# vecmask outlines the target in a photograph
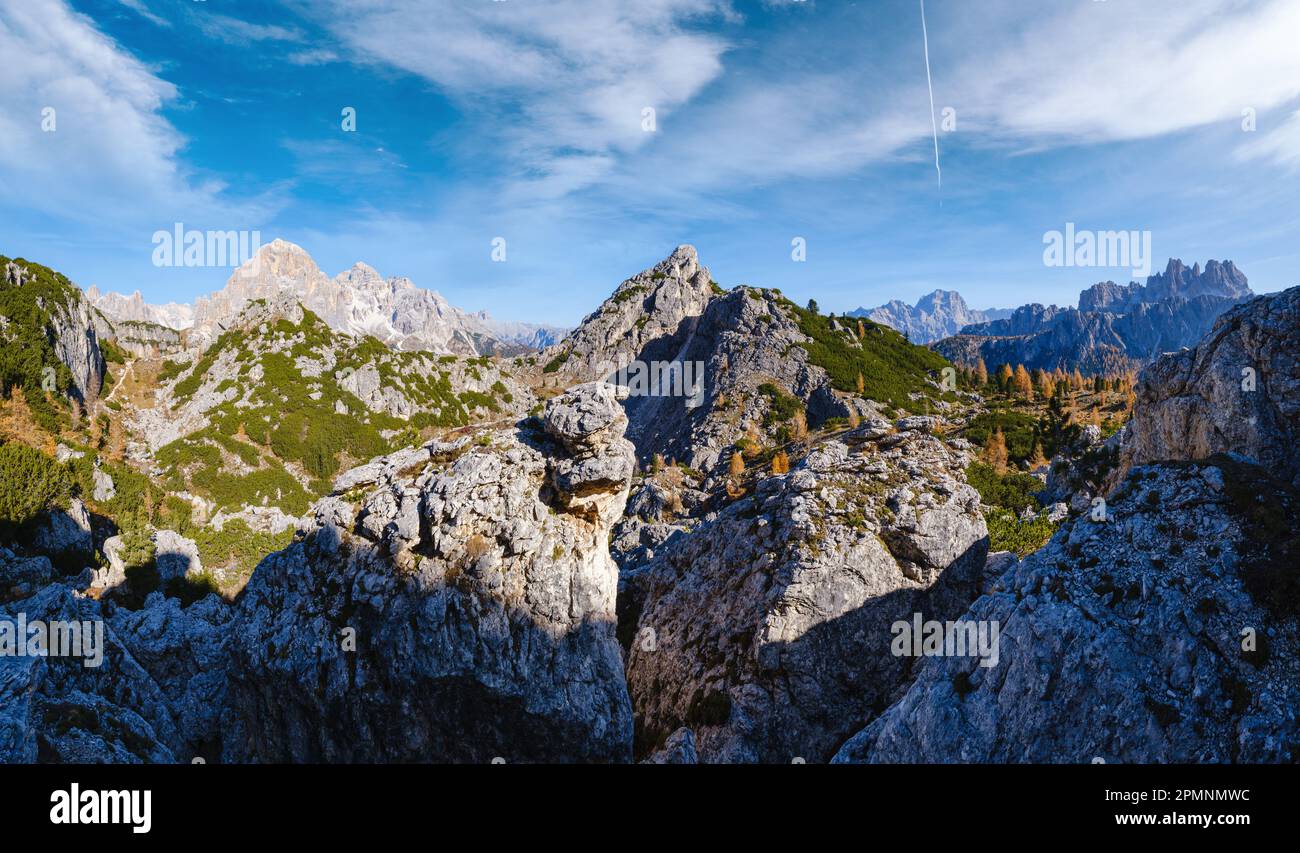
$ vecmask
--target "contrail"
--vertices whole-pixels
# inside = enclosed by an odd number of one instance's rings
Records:
[[[928,52],[928,36],[926,25],[924,7],[924,0],[920,0],[920,4],[923,35],[924,52],[929,94],[935,155],[935,164],[938,182],[938,187],[941,191],[942,179],[939,158],[939,150],[937,138],[937,125],[935,117],[933,93]]]

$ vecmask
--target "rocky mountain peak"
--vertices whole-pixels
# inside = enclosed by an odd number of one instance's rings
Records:
[[[591,314],[557,346],[547,350],[546,356],[563,369],[565,375],[589,379],[601,378],[616,367],[636,359],[672,359],[715,294],[715,286],[706,267],[701,265],[694,247],[681,244],[664,260],[622,282],[596,312]],[[652,352],[645,349],[653,342]]]
[[[860,308],[848,313],[849,316],[863,317],[888,326],[902,332],[914,343],[924,344],[956,334],[966,326],[1005,318],[1010,312],[1000,309],[972,310],[959,292],[937,289],[920,297],[913,307],[900,300],[894,300],[872,309]]]

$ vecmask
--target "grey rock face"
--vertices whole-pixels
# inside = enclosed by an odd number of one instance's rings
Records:
[[[33,537],[33,545],[38,551],[52,556],[59,555],[82,555],[89,556],[93,549],[90,516],[83,502],[78,498],[73,498],[66,510],[56,509],[48,511]]]
[[[1216,322],[1212,331],[1193,348],[1164,356],[1140,375],[1134,417],[1125,439],[1124,454],[1134,465],[1164,460],[1200,459],[1218,452],[1237,453],[1300,484],[1300,453],[1296,453],[1300,430],[1300,360],[1296,355],[1300,342],[1300,288],[1292,288],[1279,294],[1256,298],[1225,313]]]
[[[606,301],[559,344],[543,353],[542,359],[565,357],[561,371],[566,376],[584,380],[604,379],[621,365],[636,359],[673,359],[713,295],[709,270],[700,266],[695,248],[683,244],[656,266],[624,281]]]
[[[94,500],[104,502],[112,500],[116,495],[116,489],[115,484],[111,476],[96,465],[92,473],[93,491]]]
[[[804,403],[809,424],[816,425],[827,418],[848,416],[850,404],[835,395],[824,370],[809,363],[806,351],[795,344],[807,341],[778,293],[740,287],[712,300],[669,359],[701,364],[701,395],[695,402],[684,396],[630,396],[625,403],[631,424],[629,434],[643,460],[649,460],[655,453],[687,463],[690,467],[712,474],[724,462],[724,455],[745,434],[749,424],[762,425],[772,401],[757,389],[769,383]],[[639,358],[643,362],[654,359],[657,342],[649,345]]]
[[[0,603],[11,600],[25,598],[31,595],[54,579],[55,572],[48,558],[44,556],[30,557],[19,557],[7,548],[0,547]]]
[[[645,764],[662,764],[693,765],[698,763],[698,755],[695,748],[694,737],[690,729],[683,727],[675,732],[667,738],[662,748],[640,763]]]
[[[177,602],[154,593],[144,610],[133,614],[78,595],[64,585],[55,582],[31,597],[0,607],[0,620],[16,626],[20,615],[29,625],[35,621],[91,626],[83,636],[99,638],[81,647],[81,656],[0,656],[0,762],[125,763],[188,761],[216,736],[215,719],[222,707],[221,688],[225,678],[219,627],[226,610],[213,599],[181,610]]]
[[[792,473],[760,480],[756,493],[732,503],[688,534],[667,543],[646,566],[625,578],[619,633],[629,647],[628,682],[637,716],[637,751],[644,756],[661,749],[671,733],[689,726],[701,762],[756,762],[825,761],[854,729],[883,709],[908,678],[909,661],[890,655],[890,624],[920,611],[928,618],[954,617],[975,597],[988,548],[978,495],[961,477],[969,458],[921,431],[882,435],[864,429],[818,447]]]
[[[155,553],[155,559],[159,578],[163,583],[199,573],[203,570],[196,543],[170,530],[156,530],[152,536]]]
[[[928,657],[905,696],[839,750],[836,762],[1254,762],[1295,762],[1300,674],[1294,589],[1295,544],[1268,532],[1256,508],[1261,499],[1294,530],[1297,494],[1251,465],[1228,461],[1135,469],[1119,492],[1111,496],[1108,522],[1096,522],[1086,515],[1063,527],[1046,547],[1005,572],[992,593],[977,600],[962,619],[1000,624],[999,663],[987,669],[968,657]]]
[[[487,433],[482,441],[429,445],[373,462],[341,477],[335,486],[358,498],[337,496],[320,501],[301,541],[263,561],[243,594],[231,641],[230,715],[223,742],[226,759],[280,761],[625,761],[631,758],[632,719],[614,626],[617,571],[606,547],[612,523],[623,511],[632,464],[632,447],[622,436],[626,419],[607,388],[583,385],[549,402],[541,425],[526,421],[518,430]]]

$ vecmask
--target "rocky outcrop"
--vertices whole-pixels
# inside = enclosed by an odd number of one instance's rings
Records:
[[[998,663],[984,668],[972,657],[930,656],[904,697],[837,751],[836,762],[1103,762],[1144,763],[1295,762],[1300,733],[1300,662],[1297,641],[1297,492],[1257,467],[1221,456],[1207,462],[1137,468],[1109,502],[1104,521],[1089,513],[1062,528],[1048,545],[1005,573],[993,592],[977,600],[961,620],[1000,626]]]
[[[424,444],[339,476],[336,496],[320,501],[299,542],[263,561],[244,592],[231,637],[230,720],[222,742],[227,761],[625,761],[631,758],[632,719],[614,627],[617,571],[607,549],[610,528],[623,509],[634,462],[631,444],[622,437],[627,421],[608,387],[587,384],[549,401],[543,417],[474,440]]]
[[[891,327],[905,334],[912,343],[925,344],[957,334],[965,326],[1004,318],[1011,313],[1008,309],[975,310],[970,308],[957,291],[936,290],[921,297],[914,307],[897,299],[872,309],[860,308],[847,313],[852,317],[863,317]]]
[[[98,397],[106,369],[105,361],[100,349],[94,311],[77,288],[63,275],[38,265],[26,265],[0,258],[0,289],[27,289],[34,294],[28,301],[20,298],[20,302],[30,301],[32,311],[21,315],[19,319],[35,318],[43,328],[26,330],[29,336],[34,332],[45,339],[52,351],[52,355],[68,369],[71,379],[70,395],[82,401],[91,401]],[[4,316],[0,329],[0,346],[9,343],[5,327],[11,320]],[[41,378],[42,387],[54,381],[54,376]],[[19,341],[18,346],[31,346],[29,337],[25,343]]]
[[[1296,356],[1300,343],[1300,286],[1269,296],[1258,297],[1221,315],[1208,335],[1193,348],[1164,356],[1140,375],[1134,416],[1125,437],[1124,454],[1128,464],[1143,464],[1157,461],[1199,459],[1221,451],[1239,454],[1300,485],[1300,454],[1296,450],[1300,435],[1300,361]]]
[[[73,498],[66,509],[58,508],[47,511],[39,520],[32,537],[32,547],[41,553],[54,558],[89,560],[93,549],[93,543],[90,514],[80,498]]]
[[[751,427],[763,424],[775,401],[759,390],[765,386],[797,399],[809,424],[816,425],[831,417],[849,415],[849,404],[835,395],[825,371],[811,364],[806,350],[798,345],[807,341],[779,292],[740,287],[712,300],[702,315],[690,323],[690,331],[669,357],[679,364],[691,363],[698,383],[695,394],[682,383],[682,393],[670,393],[672,389],[659,389],[661,393],[629,394],[625,403],[631,424],[629,432],[641,458],[647,461],[657,454],[687,463],[690,467],[710,473],[725,461],[724,456]],[[639,356],[640,363],[651,363],[654,357],[649,348]]]
[[[634,360],[674,360],[715,291],[708,269],[701,266],[694,247],[682,244],[664,261],[622,282],[606,301],[559,344],[545,351],[541,358],[551,361],[568,380],[585,381],[608,378],[617,368]]]
[[[889,624],[919,612],[930,618],[955,617],[975,596],[988,547],[978,494],[961,477],[969,458],[922,431],[897,431],[878,421],[819,445],[792,473],[760,479],[755,491],[661,548],[647,566],[627,576],[620,602],[620,635],[629,649],[627,675],[636,715],[638,756],[665,750],[669,736],[687,726],[701,762],[758,762],[825,761],[856,728],[882,710],[909,679],[910,661],[889,654]]]
[[[61,625],[65,632],[77,631],[78,642],[59,655],[0,656],[0,763],[18,762],[91,763],[169,763],[211,753],[224,698],[223,623],[229,612],[214,596],[183,610],[177,601],[154,593],[143,610],[134,613],[80,595],[64,583],[51,583],[32,596],[0,608],[0,637],[13,638],[20,627]]]

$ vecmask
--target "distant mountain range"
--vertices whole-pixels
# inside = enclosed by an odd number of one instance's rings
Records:
[[[967,325],[958,334],[936,342],[932,347],[955,363],[972,364],[981,358],[991,368],[999,363],[1023,364],[1028,368],[1080,370],[1086,373],[1114,373],[1137,369],[1164,353],[1190,346],[1206,334],[1220,314],[1253,295],[1245,275],[1230,261],[1208,261],[1203,270],[1199,262],[1189,268],[1180,259],[1170,259],[1164,272],[1149,276],[1145,284],[1120,285],[1107,280],[1081,291],[1078,308],[1047,306],[1035,303],[1022,306],[1005,317]]]
[[[330,279],[303,248],[279,238],[261,247],[255,257],[233,272],[222,290],[196,300],[193,306],[178,304],[156,305],[146,304],[138,291],[129,297],[92,288],[86,291],[89,301],[111,320],[147,322],[189,332],[190,344],[206,345],[228,328],[249,303],[292,294],[332,329],[354,335],[370,335],[398,350],[473,355],[496,354],[507,355],[546,347],[562,337],[565,330],[552,326],[493,320],[486,312],[470,313],[453,306],[437,292],[418,287],[405,277],[384,278],[373,268],[361,262]]]
[[[900,331],[913,343],[925,344],[957,334],[964,326],[1005,318],[1011,314],[1010,309],[975,310],[970,308],[958,292],[937,289],[918,300],[914,307],[900,300],[893,300],[875,308],[861,308],[848,312],[848,316],[867,318]]]

